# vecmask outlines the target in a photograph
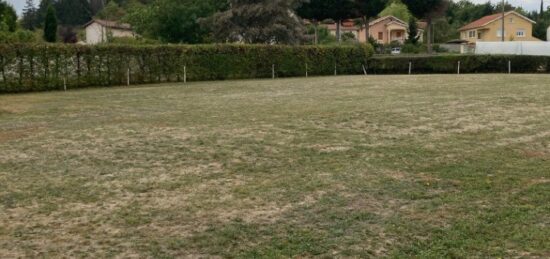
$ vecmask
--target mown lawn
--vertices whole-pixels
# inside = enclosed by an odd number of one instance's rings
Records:
[[[422,76],[365,76],[191,83],[127,88],[96,89],[0,96],[0,257],[155,257],[380,257],[550,257],[550,75],[426,75]]]

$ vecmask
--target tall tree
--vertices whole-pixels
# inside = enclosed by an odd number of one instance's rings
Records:
[[[339,43],[340,43],[342,39],[341,35],[341,27],[342,21],[346,19],[353,18],[357,11],[356,10],[357,6],[354,0],[330,0],[328,6],[327,12],[330,19],[336,21],[336,36]]]
[[[433,22],[434,18],[440,17],[444,14],[449,2],[448,0],[403,0],[403,3],[406,4],[409,9],[414,16],[425,19],[427,23],[427,41],[428,53],[433,53],[432,44]]]
[[[304,27],[299,17],[295,14],[295,10],[301,5],[302,0],[230,0],[230,10],[219,12],[213,16],[210,22],[214,37],[219,41],[224,42],[238,42],[271,44],[275,43],[284,44],[297,44],[302,41],[304,33]]]
[[[41,0],[38,7],[36,15],[35,27],[43,27],[46,16],[49,6],[54,6],[55,3],[54,0]]]
[[[89,4],[88,0],[57,0],[54,5],[59,22],[59,23],[63,25],[74,26],[82,25],[90,21],[92,15],[92,11]]]
[[[131,9],[124,20],[131,24],[136,31],[142,35],[164,42],[177,43],[191,43],[191,44],[208,42],[210,34],[210,30],[199,22],[201,19],[212,16],[216,12],[227,9],[227,2],[218,0],[156,0],[150,5],[145,5]]]
[[[52,5],[50,5],[47,10],[47,11],[44,23],[44,39],[48,42],[52,42],[52,43],[57,41],[57,35],[58,23],[56,15],[56,11]]]
[[[314,44],[318,44],[319,40],[319,35],[318,26],[319,22],[330,18],[327,11],[329,7],[326,0],[307,0],[297,9],[297,13],[301,18],[307,19],[311,21],[314,27]]]
[[[356,7],[355,9],[357,13],[361,18],[362,25],[365,29],[365,39],[368,40],[370,36],[369,29],[369,24],[370,18],[376,17],[386,6],[388,2],[387,0],[355,0]]]
[[[15,9],[10,5],[6,3],[2,0],[0,0],[0,24],[3,27],[7,30],[14,33],[17,28],[17,15]]]
[[[409,21],[412,16],[406,5],[404,5],[401,1],[397,0],[394,0],[382,10],[379,14],[379,16],[387,16],[389,15],[394,16],[404,21]]]
[[[34,0],[26,0],[26,3],[22,13],[21,24],[24,29],[30,30],[34,30],[36,26],[36,21],[37,9],[34,4]]]
[[[409,20],[408,34],[408,38],[406,39],[406,43],[412,44],[415,45],[417,44],[421,35],[419,35],[418,30],[417,20],[413,17],[412,16]]]

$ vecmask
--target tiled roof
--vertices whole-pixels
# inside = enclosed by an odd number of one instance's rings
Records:
[[[459,31],[468,30],[478,28],[487,25],[487,24],[499,19],[502,17],[502,13],[496,13],[498,14],[489,15],[481,18],[464,26],[459,29]],[[535,22],[520,14],[514,11],[512,11],[505,13],[505,17],[506,16],[513,13],[514,14],[518,15],[519,17],[523,18],[532,23],[536,23]]]
[[[111,21],[98,19],[94,19],[92,20],[83,26],[83,27],[87,27],[95,22],[105,27],[115,29],[130,30],[132,29],[130,24],[124,23],[119,23],[115,21]]]

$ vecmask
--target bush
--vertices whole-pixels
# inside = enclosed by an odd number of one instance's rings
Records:
[[[375,74],[403,74],[408,73],[409,62],[412,62],[412,72],[416,74],[429,73],[457,73],[458,62],[461,61],[461,73],[508,73],[508,62],[511,61],[513,73],[527,73],[550,72],[550,57],[540,56],[499,55],[492,56],[490,55],[446,55],[444,56],[413,56],[409,57],[405,56],[375,57],[369,60],[368,67],[369,72]]]
[[[407,43],[402,48],[402,53],[417,54],[426,52],[422,45]]]
[[[129,71],[131,83],[136,84],[183,81],[185,66],[188,81],[258,78],[268,78],[272,76],[272,64],[276,69],[276,77],[305,76],[307,63],[309,75],[332,75],[336,66],[338,74],[362,74],[362,66],[373,53],[372,47],[368,45],[337,46],[333,47],[321,46],[301,46],[237,45],[145,45],[141,46],[119,45],[106,45],[88,46],[53,44],[39,44],[37,45],[0,45],[0,92],[15,92],[56,90],[63,89],[65,80],[68,89],[92,86],[125,85]]]

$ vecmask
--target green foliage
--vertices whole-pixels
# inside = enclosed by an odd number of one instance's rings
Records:
[[[457,67],[459,60],[461,63],[461,73],[508,73],[508,61],[511,61],[513,73],[527,73],[550,72],[550,57],[536,56],[502,55],[445,55],[443,56],[414,56],[410,57],[404,56],[380,57],[375,57],[369,60],[369,72],[377,74],[403,74],[408,73],[409,62],[412,62],[413,73],[457,73]]]
[[[65,78],[69,88],[77,88],[91,86],[109,86],[126,84],[128,68],[132,84],[183,81],[185,67],[187,80],[212,80],[258,78],[268,78],[272,76],[272,65],[275,65],[277,77],[304,76],[307,68],[310,75],[332,75],[336,66],[338,74],[362,74],[362,66],[373,53],[371,45],[329,46],[301,46],[297,47],[285,46],[255,45],[147,45],[140,46],[114,45],[81,46],[75,45],[47,44],[49,45],[0,45],[0,92],[39,91],[61,89]]]
[[[24,30],[17,30],[17,31],[13,33],[4,31],[0,32],[0,44],[6,44],[25,43],[31,43],[38,42],[36,35],[32,31]]]
[[[82,25],[86,23],[91,20],[92,16],[92,11],[90,6],[88,0],[56,0],[54,5],[59,23],[59,24],[64,25],[68,25],[73,26]]]
[[[138,33],[147,37],[165,42],[176,43],[204,43],[209,41],[209,30],[201,25],[199,22],[202,18],[211,17],[215,12],[226,9],[227,5],[224,1],[214,0],[157,0],[150,5],[134,7],[129,12],[125,20],[133,26]]]
[[[402,50],[401,48],[402,53],[415,54],[417,54],[425,52],[425,50],[422,45],[415,44],[409,43],[405,43],[407,44],[403,45]]]
[[[17,28],[17,17],[15,9],[10,5],[6,3],[2,0],[0,0],[0,30],[6,30],[10,32],[15,32]]]
[[[406,5],[404,5],[401,1],[397,0],[390,3],[385,9],[380,12],[379,16],[381,17],[386,16],[390,16],[388,15],[394,16],[402,20],[403,21],[408,21],[413,17]]]
[[[230,0],[230,8],[229,10],[216,13],[207,23],[212,30],[214,37],[217,42],[242,42],[250,44],[297,44],[303,42],[305,30],[301,20],[292,12],[300,6],[302,0]]]
[[[35,6],[34,5],[34,1],[32,0],[26,0],[26,3],[23,12],[21,20],[21,24],[24,29],[30,30],[34,30],[36,26],[37,14],[37,10]]]
[[[57,35],[58,23],[57,19],[56,12],[52,5],[50,5],[47,10],[47,12],[44,25],[44,39],[48,42],[56,42],[57,40]]]
[[[415,45],[417,44],[421,36],[420,34],[419,36],[417,21],[417,20],[413,17],[409,19],[408,36],[407,40],[406,38],[406,43],[410,44]]]

